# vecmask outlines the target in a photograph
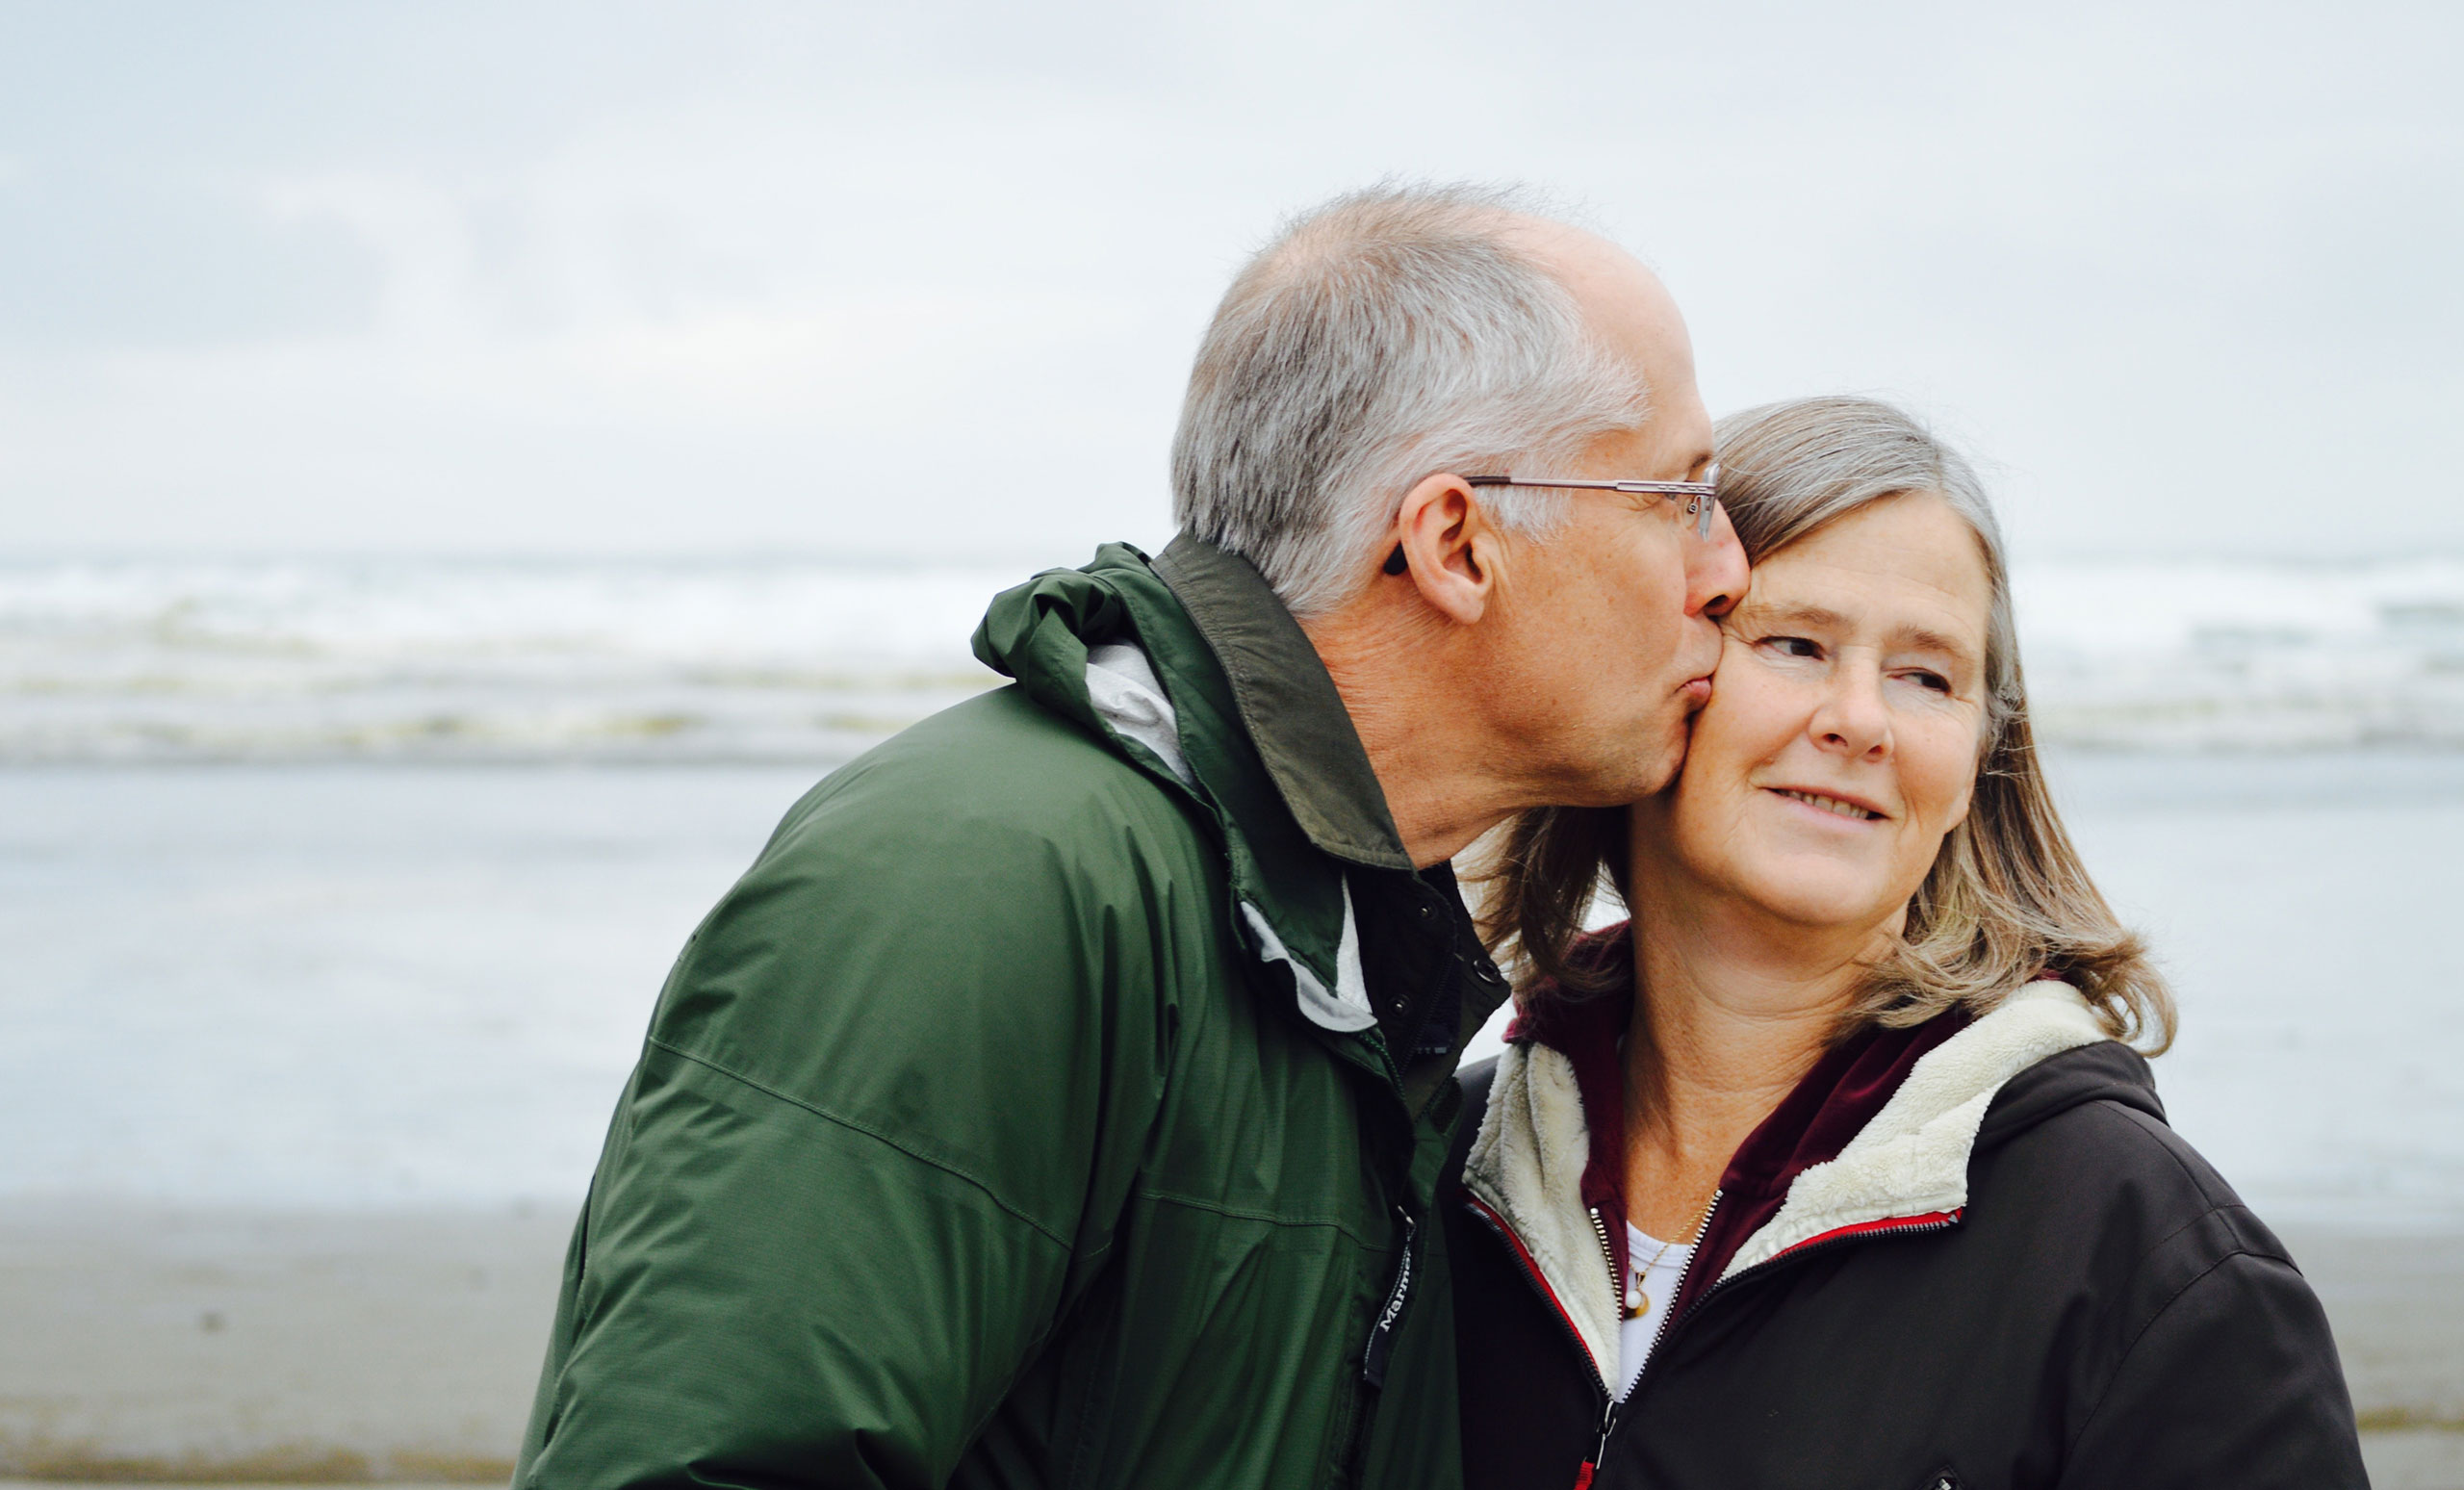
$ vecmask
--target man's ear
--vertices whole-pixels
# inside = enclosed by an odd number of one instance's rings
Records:
[[[1502,542],[1474,488],[1456,475],[1442,473],[1424,478],[1405,495],[1399,509],[1394,538],[1403,563],[1399,571],[1390,555],[1386,572],[1414,586],[1428,605],[1461,625],[1480,621],[1497,583]]]

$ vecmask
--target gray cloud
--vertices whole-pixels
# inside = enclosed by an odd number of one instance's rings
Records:
[[[2087,7],[2021,17],[1950,7],[1272,6],[1236,8],[23,6],[0,12],[0,540],[14,548],[884,551],[1073,558],[1100,536],[1163,537],[1162,462],[1188,351],[1229,269],[1281,212],[1386,172],[1533,179],[1562,188],[1661,268],[1688,310],[1714,407],[1843,386],[1897,393],[1932,412],[1996,467],[2022,551],[2350,552],[2464,546],[2456,264],[2464,253],[2464,108],[2441,73],[2464,38],[2453,7]]]

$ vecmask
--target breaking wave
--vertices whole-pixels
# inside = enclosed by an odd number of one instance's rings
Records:
[[[1023,569],[868,567],[828,562],[192,561],[89,560],[0,565],[0,761],[373,758],[449,759],[841,760],[927,714],[1000,681],[971,658],[967,640],[988,598],[1023,577]],[[2420,560],[2365,565],[2206,561],[2059,562],[2023,567],[2015,578],[2040,735],[2055,743],[2141,749],[2267,750],[2385,744],[2464,748],[2464,561]]]
[[[2017,570],[2014,582],[2034,713],[2041,736],[2065,744],[2146,749],[2222,750],[2309,749],[2382,745],[2464,747],[2464,561],[2435,559],[2365,565],[2203,561],[2040,564]]]
[[[970,656],[967,640],[988,596],[1020,578],[1017,572],[778,563],[521,563],[472,561],[83,562],[0,569],[0,760],[144,760],[352,758],[459,758],[843,759],[907,724],[1000,681]]]

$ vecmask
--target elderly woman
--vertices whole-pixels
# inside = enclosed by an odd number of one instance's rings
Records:
[[[1504,1056],[1467,1072],[1465,1138],[1444,1202],[1456,1299],[1470,1487],[2060,1487],[2364,1485],[2352,1413],[2323,1311],[2281,1245],[2164,1118],[2144,1062],[2172,1033],[2167,989],[2092,885],[2057,816],[2030,735],[1999,533],[1971,468],[1893,407],[1834,398],[1764,407],[1722,424],[1720,494],[1756,566],[1677,785],[1628,809],[1551,809],[1512,824],[1492,883],[1492,934],[1530,973]],[[1579,929],[1604,870],[1632,918],[1587,938]]]

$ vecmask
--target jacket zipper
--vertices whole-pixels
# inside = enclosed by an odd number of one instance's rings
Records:
[[[1793,1261],[1856,1243],[1880,1238],[1917,1235],[1950,1230],[1960,1224],[1960,1213],[1955,1211],[1946,1215],[1887,1225],[1879,1225],[1803,1243],[1743,1272],[1722,1280],[1697,1300],[1696,1309],[1722,1288],[1762,1272],[1784,1262]]]
[[[1714,1297],[1738,1282],[1759,1275],[1784,1262],[1791,1262],[1855,1243],[1880,1238],[1914,1235],[1950,1230],[1960,1223],[1957,1212],[1949,1216],[1858,1231],[1798,1245],[1740,1272],[1719,1279],[1688,1307],[1683,1318],[1690,1320]],[[1669,1323],[1662,1333],[1680,1323],[1681,1320]]]
[[[1343,1473],[1348,1482],[1359,1482],[1392,1354],[1394,1333],[1410,1299],[1416,1277],[1415,1248],[1420,1220],[1399,1202],[1393,1209],[1401,1228],[1401,1248],[1395,1274],[1370,1332],[1364,1351],[1359,1386],[1350,1395],[1353,1405],[1350,1420],[1344,1429]]]
[[[1518,1269],[1553,1317],[1556,1318],[1565,1336],[1586,1366],[1604,1400],[1613,1401],[1589,1349],[1544,1283],[1527,1263]],[[1527,1255],[1502,1220],[1485,1206],[1466,1199],[1476,1215],[1520,1258]]]
[[[1670,1335],[1719,1295],[1737,1282],[1759,1275],[1781,1264],[1864,1240],[1944,1231],[1960,1223],[1956,1215],[1860,1231],[1801,1245],[1740,1272],[1719,1280],[1680,1316],[1662,1315],[1654,1333],[1651,1352],[1625,1401],[1630,1403],[1640,1391],[1654,1362],[1664,1358],[1663,1347]],[[1605,1455],[1606,1446],[1623,1405],[1608,1385],[1574,1325],[1527,1263],[1521,1269],[1528,1284],[1558,1320],[1562,1330],[1588,1368],[1604,1405],[1593,1453],[1578,1466],[1573,1490],[1589,1490]],[[1671,1297],[1681,1295],[1725,1192],[1716,1189],[1688,1243],[1689,1253]],[[1604,1220],[1596,1206],[1586,1210],[1622,1310],[1625,1279],[1618,1277]],[[1472,1204],[1474,1212],[1522,1257],[1522,1250],[1503,1222],[1483,1205]]]
[[[1593,1453],[1578,1468],[1574,1490],[1587,1490],[1604,1456],[1605,1448],[1616,1418],[1619,1402],[1614,1393],[1608,1390],[1604,1377],[1603,1394],[1605,1404]],[[1626,1300],[1625,1279],[1617,1264],[1607,1229],[1600,1209],[1595,1206],[1587,1208],[1587,1213],[1608,1272],[1621,1327]]]
[[[1604,1464],[1608,1441],[1623,1401],[1611,1394],[1592,1456],[1578,1468],[1575,1490],[1587,1490],[1599,1467]],[[1716,1189],[1700,1219],[1690,1242],[1686,1263],[1681,1267],[1677,1288],[1671,1295],[1672,1299],[1681,1294],[1700,1245],[1724,1192]],[[1669,1315],[1664,1309],[1655,1328],[1652,1346],[1641,1373],[1636,1375],[1633,1391],[1640,1391],[1641,1375],[1648,1373],[1650,1360],[1658,1358],[1660,1345],[1672,1326]],[[1604,1220],[1596,1206],[1588,1211],[1613,1276],[1617,1272]],[[1623,1277],[1616,1277],[1616,1290],[1622,1319],[1625,1294]],[[1624,1400],[1631,1400],[1634,1392],[1630,1391]]]
[[[1957,1212],[1946,1217],[1908,1222],[1901,1225],[1872,1228],[1798,1245],[1740,1272],[1717,1280],[1678,1318],[1663,1317],[1642,1374],[1648,1376],[1652,1362],[1662,1358],[1661,1345],[1675,1329],[1700,1313],[1710,1300],[1738,1282],[1763,1274],[1777,1266],[1846,1245],[1877,1238],[1905,1236],[1948,1230],[1960,1223]],[[1698,1247],[1722,1195],[1716,1191],[1693,1244]],[[1672,1297],[1680,1296],[1696,1256],[1690,1254]],[[1629,1400],[1642,1389],[1643,1379],[1639,1375]]]
[[[1697,1229],[1687,1244],[1688,1249],[1685,1263],[1681,1266],[1676,1289],[1670,1295],[1672,1301],[1682,1294],[1685,1282],[1698,1256],[1701,1243],[1707,1234],[1708,1226],[1724,1195],[1724,1189],[1716,1189],[1698,1220]],[[1674,1322],[1664,1309],[1654,1332],[1652,1348],[1643,1369],[1648,1372],[1650,1359],[1659,1358],[1659,1347],[1672,1328]],[[1688,1318],[1695,1310],[1690,1307],[1687,1312]]]
[[[1604,1220],[1599,1207],[1588,1207],[1588,1216],[1609,1272],[1613,1295],[1616,1300],[1622,1320],[1626,1297],[1625,1281],[1620,1273]]]
[[[1396,1212],[1401,1223],[1402,1243],[1396,1275],[1371,1332],[1364,1352],[1362,1377],[1369,1387],[1382,1391],[1397,1323],[1409,1299],[1414,1282],[1414,1246],[1420,1220],[1399,1204]]]

